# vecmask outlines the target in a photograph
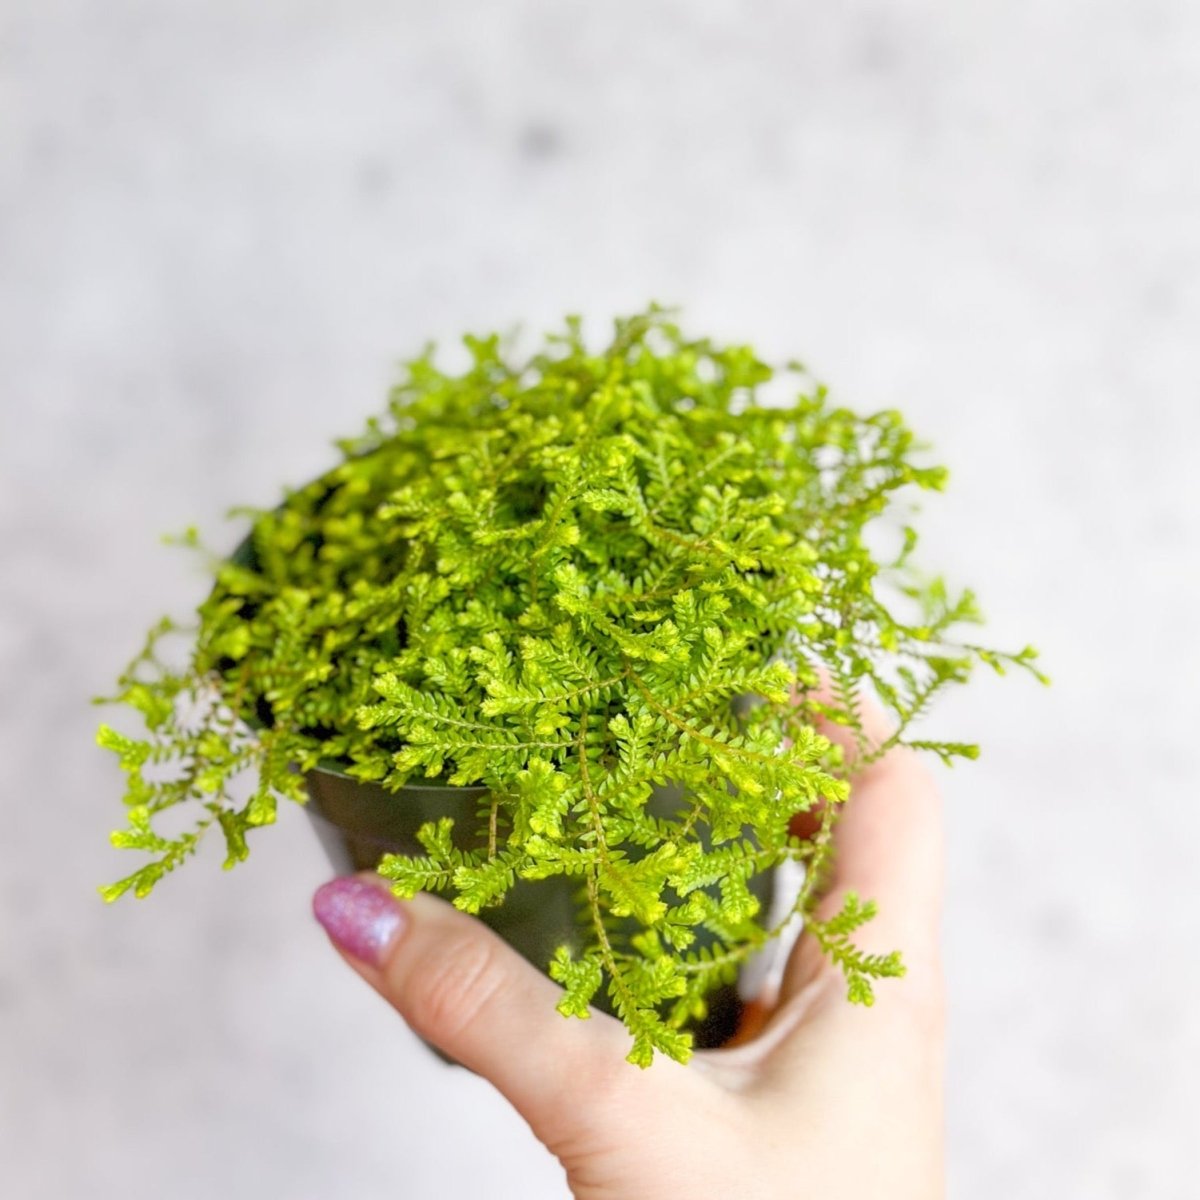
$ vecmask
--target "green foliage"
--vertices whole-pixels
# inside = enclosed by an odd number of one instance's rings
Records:
[[[874,909],[851,896],[840,915],[820,923],[811,917],[854,766],[906,743],[950,759],[976,754],[969,744],[910,740],[909,727],[947,686],[964,682],[975,664],[1032,668],[1033,651],[1008,656],[959,639],[958,628],[979,619],[973,598],[914,575],[906,493],[943,487],[944,471],[926,464],[898,413],[861,416],[833,404],[795,368],[775,372],[749,348],[688,339],[660,309],[617,322],[615,340],[600,353],[589,349],[575,320],[527,362],[513,358],[497,337],[466,338],[470,366],[446,374],[428,351],[413,362],[364,436],[341,443],[342,461],[271,511],[255,511],[249,550],[215,566],[215,588],[200,608],[183,666],[169,665],[163,646],[181,632],[167,621],[154,629],[114,696],[141,714],[144,735],[100,731],[127,775],[128,828],[113,843],[149,853],[150,863],[103,893],[144,895],[217,825],[226,839],[228,867],[246,857],[248,831],[273,820],[277,798],[303,801],[303,773],[322,761],[393,790],[420,776],[489,787],[494,802],[475,851],[455,848],[448,819],[422,829],[423,857],[388,856],[380,866],[400,895],[442,891],[467,913],[500,903],[516,880],[573,879],[583,898],[580,953],[561,949],[548,970],[565,987],[560,1012],[582,1018],[601,994],[634,1036],[631,1061],[646,1066],[656,1051],[684,1060],[707,994],[776,931],[764,927],[751,881],[790,858],[806,863],[809,877],[797,903],[824,950],[845,971],[850,999],[870,1004],[873,980],[902,973],[898,956],[861,955],[851,937]],[[870,746],[858,709],[862,692],[874,692],[895,717],[895,734]],[[892,515],[903,546],[891,560],[871,552],[866,534]],[[185,834],[156,833],[155,818],[176,807],[196,814]],[[806,840],[788,833],[792,814],[820,806],[820,831]],[[844,730],[848,757],[819,730]]]
[[[857,949],[851,941],[851,935],[874,916],[877,909],[873,901],[862,902],[855,892],[845,895],[841,911],[834,917],[821,921],[809,917],[807,929],[816,938],[822,949],[844,973],[848,987],[848,996],[851,1001],[869,1006],[875,1002],[871,979],[903,976],[904,970],[898,951],[884,955],[867,955]]]

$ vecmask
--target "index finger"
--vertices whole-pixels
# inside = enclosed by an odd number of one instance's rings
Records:
[[[850,795],[836,816],[832,870],[817,911],[817,920],[827,919],[839,912],[847,892],[877,903],[877,916],[855,934],[855,944],[868,953],[887,953],[899,949],[909,966],[937,960],[943,885],[943,831],[940,799],[929,772],[913,750],[898,746],[851,777]],[[820,969],[824,958],[813,937],[802,934],[785,970],[781,998],[795,993]],[[864,701],[861,714],[869,745],[882,745],[890,735],[887,718],[877,705]],[[853,734],[842,726],[826,725],[821,732],[842,744],[851,760],[854,752]]]

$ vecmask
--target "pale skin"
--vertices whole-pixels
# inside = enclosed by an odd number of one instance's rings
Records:
[[[902,950],[907,976],[878,982],[873,1008],[849,1005],[840,972],[829,966],[811,939],[802,936],[789,960],[771,1015],[760,1034],[736,1048],[697,1052],[687,1067],[659,1057],[647,1071],[626,1064],[629,1036],[616,1020],[598,1012],[586,1021],[564,1019],[554,1010],[560,988],[476,921],[434,897],[419,896],[401,905],[406,918],[375,966],[343,953],[347,962],[390,1003],[415,1032],[495,1085],[562,1165],[576,1200],[869,1200],[936,1200],[943,1195],[943,1072],[944,1004],[938,940],[942,891],[942,829],[939,799],[923,766],[909,750],[894,750],[858,775],[837,831],[837,864],[825,906],[835,911],[847,889],[878,901],[880,914],[857,934],[857,944],[870,951]],[[880,713],[868,713],[868,734],[881,740],[888,731]]]

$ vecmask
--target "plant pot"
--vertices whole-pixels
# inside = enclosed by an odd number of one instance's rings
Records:
[[[478,826],[475,818],[478,806],[489,794],[485,786],[457,787],[434,783],[405,785],[395,793],[329,768],[316,768],[306,775],[309,817],[335,870],[341,873],[374,869],[386,853],[417,855],[424,854],[416,835],[421,825],[445,816],[455,818],[456,843],[464,850],[476,847],[465,832]],[[557,947],[564,944],[581,951],[577,915],[580,906],[579,885],[563,876],[537,881],[518,880],[501,905],[483,910],[478,918],[540,970],[545,970]],[[710,994],[707,1017],[691,1027],[697,1048],[720,1046],[735,1033],[744,1004],[735,985],[725,985]],[[772,874],[758,875],[751,884],[766,913],[775,888]],[[664,788],[658,797],[662,803],[677,803],[678,793]],[[603,1011],[611,1011],[607,995],[599,993],[593,1003]]]

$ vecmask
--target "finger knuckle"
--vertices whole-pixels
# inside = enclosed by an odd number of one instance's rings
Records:
[[[902,980],[901,996],[908,1006],[913,1023],[923,1031],[932,1034],[939,1034],[945,1029],[947,1013],[946,988],[940,964],[935,958],[913,978]]]
[[[486,939],[455,934],[445,938],[421,964],[414,976],[410,1008],[410,1021],[420,1033],[449,1039],[457,1038],[476,1022],[503,985],[504,972],[495,949]]]

